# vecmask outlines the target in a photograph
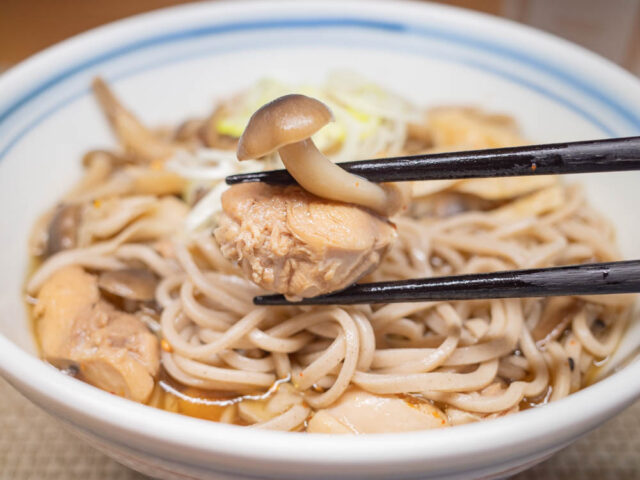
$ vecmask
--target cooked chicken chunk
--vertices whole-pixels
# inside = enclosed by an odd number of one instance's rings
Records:
[[[85,273],[82,267],[72,266],[61,269],[50,277],[40,290],[34,313],[38,319],[37,326],[42,349],[46,357],[50,360],[63,355],[64,348],[72,329],[74,319],[84,310],[99,301],[100,297],[98,288],[93,276]]]
[[[232,261],[236,261],[251,280],[265,289],[285,294],[288,298],[309,297],[345,288],[376,267],[396,234],[393,224],[359,207],[319,198],[296,186],[282,187],[253,183],[235,185],[222,195],[223,214],[215,234],[223,254]]]
[[[40,291],[35,312],[38,319],[37,326],[45,358],[56,366],[76,366],[83,379],[102,389],[133,400],[145,402],[154,387],[154,378],[159,368],[159,358],[158,339],[134,316],[117,310],[110,304],[100,299],[96,276],[86,273],[80,266],[69,266],[58,271],[46,282]]]
[[[440,410],[428,403],[417,400],[415,402],[399,398],[374,395],[358,389],[353,389],[346,392],[334,406],[319,411],[309,420],[307,431],[313,433],[382,433],[410,431],[443,427],[447,425],[446,416]]]

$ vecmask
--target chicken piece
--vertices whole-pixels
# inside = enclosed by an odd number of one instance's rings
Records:
[[[544,176],[514,177],[487,178],[462,180],[453,186],[453,190],[462,193],[474,195],[480,198],[491,200],[505,200],[532,193],[544,188],[548,188],[558,184],[558,176],[546,175]]]
[[[257,183],[235,185],[222,195],[222,205],[224,212],[214,233],[225,257],[238,263],[248,277],[263,288],[285,294],[289,298],[310,297],[345,288],[374,269],[396,236],[395,227],[389,222],[362,208],[317,197],[298,187],[280,187]]]
[[[439,152],[497,148],[524,145],[528,142],[520,134],[518,126],[512,118],[506,115],[489,114],[477,109],[461,107],[439,107],[428,112],[427,126],[431,133],[435,149],[431,149],[432,153]],[[447,186],[457,192],[474,195],[484,199],[493,200],[509,199],[555,185],[558,181],[558,176],[530,176],[528,177],[518,177],[490,178],[458,180]],[[414,191],[423,196],[430,187],[427,184],[432,182],[414,182]]]
[[[550,187],[545,188],[523,196],[492,211],[492,216],[509,221],[516,221],[524,218],[539,216],[555,209],[559,209],[566,201],[566,192],[562,185],[556,184]]]
[[[434,146],[439,149],[452,151],[457,150],[498,148],[506,146],[513,146],[522,145],[526,143],[520,134],[518,126],[511,117],[504,115],[488,114],[478,109],[463,107],[439,107],[427,112],[427,124]]]
[[[101,301],[81,313],[75,320],[67,346],[68,358],[78,364],[82,377],[90,383],[106,391],[140,402],[145,402],[153,390],[155,377],[159,368],[159,355],[158,340],[139,319],[134,316],[117,310],[106,302]]]
[[[79,266],[71,266],[59,270],[44,284],[38,295],[38,302],[34,310],[34,314],[39,320],[37,324],[38,335],[42,349],[48,360],[63,356],[64,345],[69,337],[74,320],[81,312],[93,304],[99,301],[100,296],[95,277],[87,273]]]
[[[69,266],[58,271],[42,286],[34,313],[38,319],[37,327],[45,359],[57,366],[76,366],[81,378],[94,385],[109,392],[140,402],[146,401],[153,389],[155,376],[159,368],[159,348],[157,338],[134,316],[117,310],[110,304],[101,300],[96,276],[87,273],[79,266]]]
[[[335,405],[329,408],[318,411],[308,422],[307,432],[316,433],[379,433],[398,432],[436,428],[447,426],[448,422],[445,414],[427,402],[417,400],[374,395],[358,389],[351,389],[345,393]]]

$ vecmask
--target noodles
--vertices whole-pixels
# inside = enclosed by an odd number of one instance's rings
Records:
[[[238,266],[228,261],[212,233],[219,220],[223,176],[234,172],[264,168],[264,161],[238,167],[232,149],[248,118],[244,112],[257,94],[280,93],[280,85],[263,83],[217,110],[209,120],[196,119],[172,137],[147,128],[118,103],[104,83],[96,82],[97,93],[123,146],[123,153],[93,152],[84,180],[64,198],[64,205],[78,205],[81,220],[63,232],[76,235],[73,246],[49,241],[51,213],[36,225],[30,245],[43,261],[27,282],[26,292],[35,297],[61,269],[79,265],[91,275],[113,270],[144,269],[158,282],[152,302],[101,292],[101,300],[157,329],[162,369],[146,402],[157,407],[223,422],[284,431],[375,432],[375,424],[357,412],[381,398],[419,407],[411,415],[430,414],[426,429],[492,418],[560,399],[588,384],[592,364],[611,356],[624,332],[633,298],[628,296],[487,300],[323,307],[254,307],[252,297],[264,291],[243,276]],[[590,208],[580,187],[563,185],[553,176],[542,180],[498,179],[414,184],[411,208],[394,218],[397,236],[378,265],[363,280],[375,281],[484,272],[620,259],[610,222]],[[330,160],[350,160],[379,154],[394,155],[409,151],[448,150],[524,143],[511,120],[463,108],[438,109],[425,114],[394,95],[343,73],[330,78],[331,90],[314,89],[336,114],[334,129],[315,137],[324,170]],[[390,200],[381,186],[370,185],[380,212]],[[162,185],[153,186],[152,172],[169,172],[181,181],[158,180]],[[308,164],[302,173],[321,190],[327,188],[326,177],[309,178]],[[392,402],[385,402],[385,415],[407,415]],[[47,242],[58,245],[55,252],[46,249]],[[278,161],[269,157],[269,168]],[[37,324],[48,320],[38,315]]]

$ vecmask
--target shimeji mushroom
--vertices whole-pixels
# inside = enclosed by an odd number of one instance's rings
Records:
[[[128,269],[115,270],[102,272],[98,278],[98,285],[100,289],[109,293],[125,299],[136,301],[147,302],[153,301],[155,297],[155,293],[158,282],[157,278],[153,273],[146,269],[142,268],[126,268]]]
[[[393,215],[406,204],[408,190],[395,183],[376,184],[346,171],[330,161],[316,146],[310,137],[333,119],[332,113],[325,104],[315,99],[299,94],[291,94],[279,98],[263,106],[253,114],[238,144],[237,155],[239,161],[260,158],[277,150],[288,171],[305,190],[323,198],[364,206],[383,216]]]
[[[78,232],[82,213],[80,205],[70,204],[62,204],[57,208],[49,225],[47,239],[44,254],[46,258],[60,251],[76,247]]]

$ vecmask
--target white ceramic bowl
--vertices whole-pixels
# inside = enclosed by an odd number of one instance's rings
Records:
[[[20,296],[27,265],[26,237],[38,213],[53,203],[78,177],[81,153],[89,148],[114,143],[88,90],[91,77],[104,74],[129,106],[151,123],[173,122],[187,115],[208,112],[215,98],[225,96],[267,74],[292,81],[321,79],[328,70],[345,67],[359,71],[422,105],[475,104],[516,116],[528,137],[539,142],[640,134],[640,84],[635,78],[596,56],[557,38],[505,21],[452,8],[416,3],[311,2],[194,4],[145,15],[100,28],[49,49],[8,72],[0,80],[0,265],[0,372],[12,385],[79,435],[118,460],[141,471],[166,478],[459,478],[505,476],[537,463],[618,412],[640,396],[640,362],[633,363],[603,381],[554,404],[484,423],[439,430],[403,434],[344,437],[267,432],[222,425],[168,413],[120,399],[66,376],[38,360]],[[640,258],[640,222],[635,221],[640,173],[582,176],[595,203],[615,220],[626,256]],[[638,337],[628,336],[622,349],[629,352],[638,342]]]

